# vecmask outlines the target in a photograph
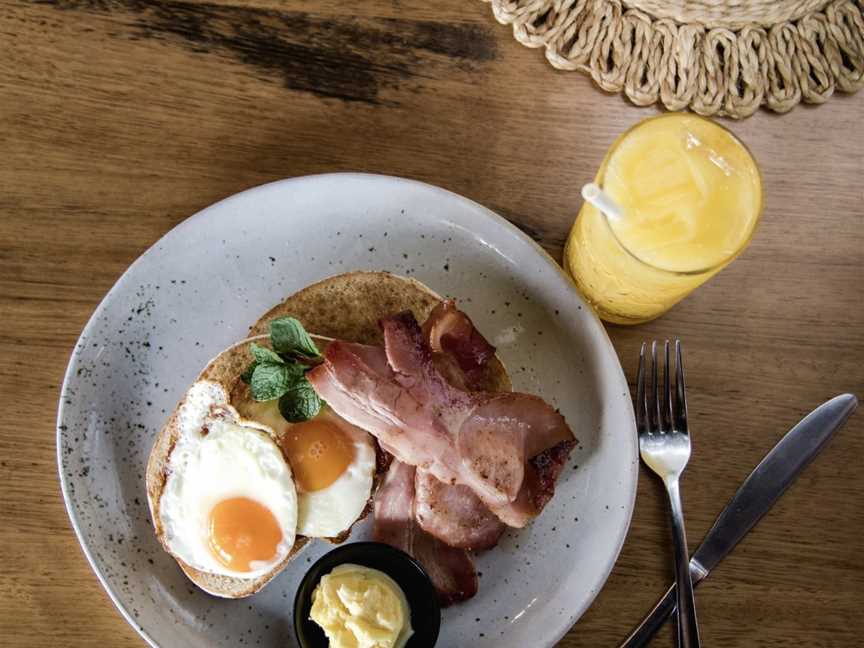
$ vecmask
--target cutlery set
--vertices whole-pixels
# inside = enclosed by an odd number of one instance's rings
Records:
[[[747,478],[721,513],[697,550],[689,557],[684,523],[679,481],[691,455],[691,443],[687,417],[684,368],[680,340],[674,342],[675,368],[670,361],[670,344],[668,340],[663,344],[662,358],[658,360],[658,342],[650,343],[650,361],[647,356],[648,344],[643,342],[638,366],[635,411],[640,452],[643,462],[663,480],[669,497],[675,570],[675,582],[641,623],[622,644],[620,648],[634,648],[646,645],[670,616],[677,616],[678,646],[693,648],[701,645],[693,591],[772,507],[782,494],[842,426],[857,407],[857,398],[851,394],[838,395],[818,407],[791,429],[763,459]]]

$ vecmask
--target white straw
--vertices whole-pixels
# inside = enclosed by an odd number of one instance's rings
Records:
[[[581,193],[583,198],[588,202],[614,220],[619,220],[623,218],[623,212],[619,205],[595,183],[588,183],[582,187]]]

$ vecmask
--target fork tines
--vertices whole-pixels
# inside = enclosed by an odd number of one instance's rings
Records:
[[[680,340],[676,339],[674,343],[676,356],[674,397],[670,382],[672,369],[670,358],[670,340],[664,340],[664,352],[662,396],[660,392],[658,359],[657,358],[657,341],[651,341],[651,368],[650,386],[646,386],[646,353],[647,343],[642,343],[637,378],[636,420],[639,433],[658,434],[673,432],[688,433],[684,373]]]

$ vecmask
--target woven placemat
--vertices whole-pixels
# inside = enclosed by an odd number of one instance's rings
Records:
[[[669,110],[690,109],[704,115],[723,115],[735,118],[748,117],[761,106],[784,113],[800,102],[823,103],[836,91],[854,92],[864,86],[864,0],[626,0],[484,0],[491,3],[497,21],[512,25],[516,40],[529,47],[545,47],[547,60],[558,69],[587,71],[604,91],[623,92],[633,103],[644,106],[660,102]]]

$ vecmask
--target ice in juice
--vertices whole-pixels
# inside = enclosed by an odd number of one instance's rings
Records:
[[[565,266],[582,292],[604,320],[620,323],[638,323],[657,317],[729,263],[748,243],[760,216],[762,197],[760,173],[750,153],[729,131],[708,120],[684,113],[674,113],[645,120],[621,136],[607,154],[595,180],[622,209],[623,218],[613,220],[586,202],[576,220],[565,249]]]

